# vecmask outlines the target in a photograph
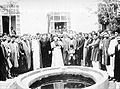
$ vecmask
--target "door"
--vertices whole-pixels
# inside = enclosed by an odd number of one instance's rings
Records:
[[[67,26],[67,22],[55,22],[54,26],[55,30],[60,31],[58,32],[62,33],[66,30],[64,29],[68,29],[66,28]]]
[[[3,30],[3,34],[9,34],[9,16],[2,16],[2,22]]]
[[[12,34],[16,34],[16,16],[11,16],[11,32]]]

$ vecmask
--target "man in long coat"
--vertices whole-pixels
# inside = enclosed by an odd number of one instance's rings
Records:
[[[51,49],[50,43],[47,38],[47,35],[45,33],[40,41],[41,46],[40,44],[41,48],[42,60],[42,62],[43,68],[48,67],[50,67],[51,63],[50,65],[51,58],[49,58],[49,52]]]
[[[120,82],[120,36],[118,36],[117,39],[117,44],[115,43],[112,45],[110,46],[114,48],[111,49],[111,51],[110,53],[109,51],[110,56],[114,56],[115,55],[114,69],[114,77],[116,81]],[[110,51],[110,49],[108,50]]]
[[[77,41],[76,48],[76,56],[75,56],[77,61],[77,65],[81,66],[79,65],[81,65],[81,60],[83,60],[83,51],[85,39],[82,37],[82,33],[79,33],[78,36],[79,37],[75,40]]]
[[[62,39],[63,45],[63,56],[64,64],[67,65],[68,63],[68,46],[69,46],[68,42],[69,40],[67,35],[64,35]]]
[[[6,60],[4,55],[5,49],[3,45],[1,45],[1,39],[0,41],[0,81],[5,81],[7,77],[7,72],[6,68],[7,64],[7,60]]]

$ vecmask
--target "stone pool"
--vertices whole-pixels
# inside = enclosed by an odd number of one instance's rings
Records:
[[[28,73],[21,75],[17,78],[16,79],[14,83],[12,84],[15,84],[16,88],[17,89],[108,89],[109,86],[108,77],[107,73],[103,71],[94,69],[92,68],[76,66],[64,66],[66,67],[53,68],[49,67],[51,68],[45,68],[34,71],[32,71]],[[10,89],[9,85],[7,89]]]

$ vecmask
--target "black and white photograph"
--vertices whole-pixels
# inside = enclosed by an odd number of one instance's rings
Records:
[[[120,89],[120,0],[0,0],[0,89]]]

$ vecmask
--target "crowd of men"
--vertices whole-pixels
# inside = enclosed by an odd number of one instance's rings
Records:
[[[117,81],[120,81],[120,54],[120,37],[118,33],[117,32],[107,31],[98,32],[92,31],[91,33],[87,33],[69,34],[39,34],[39,33],[34,36],[26,34],[22,36],[11,35],[13,36],[4,35],[0,37],[0,61],[1,59],[0,66],[0,81],[5,81],[6,79],[13,78],[19,75],[20,74],[24,73],[41,68],[51,67],[54,63],[54,67],[56,67],[62,62],[64,66],[81,66],[92,67],[94,68],[103,70],[108,72],[108,75]],[[62,60],[61,62],[59,58],[60,53],[57,53],[58,49],[55,54],[55,48],[59,45],[61,52],[62,56]],[[54,60],[52,55],[56,55],[55,59]],[[55,62],[59,62],[59,63],[55,65]],[[53,43],[54,41],[54,47],[53,45],[52,41]],[[57,60],[59,61],[55,61],[56,60]],[[54,50],[54,54],[53,53]]]

